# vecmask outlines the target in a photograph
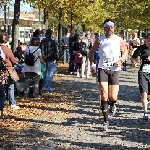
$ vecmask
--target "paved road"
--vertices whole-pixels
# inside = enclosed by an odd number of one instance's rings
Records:
[[[119,99],[117,104],[118,112],[115,117],[110,117],[110,127],[108,132],[101,132],[100,127],[103,122],[103,119],[98,117],[98,104],[97,100],[98,92],[94,79],[88,79],[84,80],[79,78],[67,77],[63,79],[63,87],[58,87],[58,92],[63,93],[60,100],[59,98],[57,102],[52,102],[52,100],[47,97],[47,101],[52,103],[51,107],[39,108],[40,109],[44,109],[48,110],[39,116],[32,118],[33,126],[30,127],[21,132],[20,135],[21,136],[27,137],[22,140],[13,138],[16,145],[16,149],[27,150],[91,150],[145,150],[150,149],[150,121],[143,121],[142,118],[143,115],[140,100],[140,96],[138,88],[137,79],[137,69],[131,68],[126,72],[122,72],[120,76],[120,86]],[[65,94],[69,92],[69,95]],[[52,105],[55,103],[55,107]]]

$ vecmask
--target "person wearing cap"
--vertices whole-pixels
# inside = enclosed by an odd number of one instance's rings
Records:
[[[97,49],[99,49],[100,55],[99,63],[98,64],[98,82],[100,83],[101,93],[101,104],[100,108],[102,111],[104,119],[104,123],[101,129],[104,131],[106,131],[107,130],[109,125],[108,118],[108,105],[110,105],[110,109],[109,110],[112,114],[114,117],[116,110],[115,102],[116,104],[119,88],[119,72],[121,69],[122,63],[125,61],[128,54],[124,41],[118,36],[114,34],[115,26],[115,24],[113,20],[111,19],[106,19],[103,24],[104,24],[104,30],[105,34],[101,36],[97,39],[95,40],[94,44],[90,53],[90,61],[93,62],[93,60],[94,54]],[[120,49],[122,52],[122,57],[120,57]],[[109,102],[108,100],[109,98]]]
[[[132,63],[136,66],[137,65],[137,61],[136,57],[137,59],[140,53],[140,56],[141,60],[140,67],[138,73],[138,79],[139,89],[141,94],[141,98],[144,112],[143,119],[144,120],[148,120],[148,116],[147,109],[148,102],[147,99],[149,99],[150,101],[150,33],[148,33],[145,40],[145,44],[144,45],[140,45],[134,52],[131,59]]]
[[[46,64],[46,70],[44,74],[43,83],[42,90],[44,91],[51,92],[49,91],[53,91],[56,89],[52,88],[51,82],[52,84],[54,70],[55,66],[54,61],[58,62],[58,55],[57,48],[55,40],[52,39],[52,37],[53,31],[51,29],[47,29],[46,32],[46,38],[42,39],[40,46],[42,54],[45,60]]]

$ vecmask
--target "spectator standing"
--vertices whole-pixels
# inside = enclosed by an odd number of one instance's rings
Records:
[[[4,117],[4,113],[3,113],[5,98],[6,98],[5,95],[4,87],[5,81],[5,74],[6,68],[3,64],[5,63],[3,63],[5,60],[5,56],[2,50],[1,51],[1,46],[0,48],[0,63],[1,61],[0,70],[0,119],[3,119]]]
[[[47,29],[49,30],[46,30],[46,38],[44,38],[41,42],[40,46],[42,53],[43,56],[45,60],[46,64],[46,70],[44,74],[43,83],[42,90],[45,91],[53,91],[56,89],[52,88],[51,82],[52,84],[54,70],[55,66],[54,65],[55,60],[57,64],[58,60],[58,54],[55,40],[52,39],[52,35],[53,31],[51,29]]]
[[[71,34],[69,38],[69,52],[70,56],[69,65],[68,71],[72,74],[74,71],[74,65],[73,60],[74,62],[75,55],[73,51],[73,47],[74,39],[75,31],[73,30],[72,29]]]
[[[33,37],[31,41],[31,46],[28,46],[25,52],[25,64],[23,68],[22,67],[22,72],[25,72],[25,83],[26,83],[24,91],[24,97],[25,99],[28,98],[29,94],[30,86],[32,80],[34,81],[33,92],[33,94],[34,98],[38,98],[40,97],[39,92],[39,83],[41,72],[41,63],[44,63],[42,58],[41,49],[39,47],[40,43],[40,39],[37,37]],[[28,62],[27,57],[27,55],[30,55],[31,53],[34,57],[34,62],[33,66],[30,65],[26,62]]]
[[[5,34],[1,33],[0,34],[0,44],[1,48],[5,55],[5,60],[4,62],[5,66],[7,69],[8,70],[13,70],[13,66],[15,62],[16,64],[16,59],[13,54],[11,49],[9,48],[5,45],[8,41],[9,40],[7,36]],[[7,87],[7,91],[8,89],[9,91],[9,104],[11,108],[15,109],[19,109],[20,107],[16,105],[16,101],[14,95],[14,84],[10,76],[9,75],[8,71],[7,72],[8,80]],[[8,90],[6,93],[6,95],[8,95]]]
[[[69,56],[70,58],[69,53],[69,42],[70,32],[67,32],[66,36],[63,37],[61,41],[62,45],[62,46],[63,60],[65,64],[66,62],[66,58],[68,61],[67,62],[69,63]]]
[[[73,45],[73,50],[75,55],[74,60],[75,67],[75,71],[77,71],[77,77],[80,77],[81,65],[82,60],[82,56],[80,47],[79,34],[75,34],[74,39],[75,41]]]

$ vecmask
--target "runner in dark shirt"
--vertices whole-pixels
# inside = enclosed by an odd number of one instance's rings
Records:
[[[134,52],[132,56],[132,59],[136,59],[139,55],[141,60],[141,64],[142,64],[146,63],[150,63],[150,62],[147,61],[146,59],[149,55],[150,57],[149,53],[150,55],[150,51],[146,45],[145,43],[144,45],[140,45]],[[134,61],[134,65],[135,64],[138,62]],[[142,65],[141,65],[140,70],[141,70]]]
[[[137,48],[134,52],[132,56],[132,64],[133,62],[136,66],[137,61],[136,63],[136,58],[140,55],[141,61],[140,70],[139,68],[138,75],[138,79],[139,89],[142,96],[141,95],[142,99],[142,103],[144,112],[143,120],[148,120],[147,106],[148,102],[147,99],[150,98],[150,33],[148,33],[146,39],[145,38],[146,44],[144,45],[142,45]]]

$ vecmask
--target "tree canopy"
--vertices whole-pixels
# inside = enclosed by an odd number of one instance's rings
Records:
[[[59,19],[58,18],[61,9],[62,13],[61,21],[63,25],[67,25],[70,24],[71,14],[72,12],[73,18],[73,24],[85,24],[87,28],[95,30],[101,30],[102,28],[102,22],[107,18],[111,18],[115,20],[118,30],[125,29],[123,30],[132,29],[149,29],[148,23],[150,20],[150,0],[142,0],[144,1],[138,0],[110,0],[106,1],[102,0],[22,0],[22,2],[30,3],[36,8],[47,9],[49,13],[49,17],[54,19],[53,20],[55,21]],[[2,0],[1,3],[4,2],[9,1],[11,0]]]

